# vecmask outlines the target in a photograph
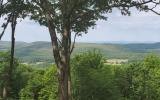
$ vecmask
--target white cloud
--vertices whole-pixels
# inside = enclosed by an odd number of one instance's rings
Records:
[[[119,11],[115,10],[112,14],[108,14],[108,21],[98,21],[97,24],[96,28],[93,30],[90,29],[88,34],[78,38],[77,40],[82,42],[86,41],[122,41],[120,40],[127,41],[160,41],[160,16],[153,14],[155,13],[150,12],[146,13],[147,12],[140,12],[133,10],[133,12],[131,16],[122,16]],[[28,20],[30,19],[25,19],[25,20],[18,24],[16,32],[16,40],[19,41],[24,41],[28,42],[37,41],[50,41],[49,33],[48,32],[47,28],[43,27],[39,25],[33,21]],[[3,40],[10,40],[10,30],[9,27],[4,37],[3,36]],[[2,21],[1,19],[0,23]]]

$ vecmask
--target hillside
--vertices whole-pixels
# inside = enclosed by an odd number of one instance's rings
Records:
[[[129,61],[138,60],[144,59],[143,58],[143,57],[150,53],[155,53],[156,55],[160,55],[160,43],[150,43],[142,44],[137,43],[131,44],[120,44],[102,43],[76,43],[75,49],[73,53],[73,55],[86,51],[95,49],[101,52],[105,57],[110,58],[129,59]],[[53,56],[52,58],[52,54],[51,43],[47,42],[34,42],[30,43],[20,42],[16,42],[16,48],[15,53],[16,57],[20,59],[23,62],[27,62],[31,63],[38,62],[52,62]],[[9,51],[10,47],[10,42],[2,41],[0,43],[0,51]]]

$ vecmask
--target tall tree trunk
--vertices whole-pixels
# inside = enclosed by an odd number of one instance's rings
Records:
[[[53,24],[52,21],[48,20],[48,26],[49,30],[52,43],[53,51],[53,55],[55,59],[55,62],[57,66],[58,72],[59,88],[58,90],[59,94],[59,100],[70,100],[69,93],[71,97],[70,86],[71,88],[70,84],[71,82],[69,80],[70,74],[69,76],[70,72],[70,50],[68,40],[68,32],[64,32],[62,40],[62,44],[60,45],[63,47],[59,48],[60,43],[59,45],[58,40],[57,38],[55,29]],[[50,18],[48,15],[48,19]]]
[[[58,68],[58,72],[59,86],[59,100],[69,100],[68,91],[68,67],[70,67],[66,64],[63,64],[61,67],[63,68],[59,69]]]
[[[10,67],[8,73],[8,80],[9,78],[8,83],[8,87],[7,94],[8,92],[7,96],[10,97],[12,96],[12,90],[13,92],[12,87],[12,78],[14,66],[14,59],[15,45],[15,36],[16,22],[17,18],[15,14],[13,12],[11,20],[11,27],[12,31],[11,36],[11,54],[10,63]]]
[[[71,93],[70,90],[71,92],[70,86],[71,88],[70,84],[71,82],[69,80],[70,74],[69,76],[70,72],[70,46],[71,42],[70,38],[71,38],[69,34],[70,29],[66,27],[64,27],[64,33],[62,33],[62,40],[60,41],[57,36],[56,32],[56,28],[54,24],[54,22],[52,18],[50,13],[46,7],[50,5],[48,5],[49,3],[45,0],[40,0],[41,2],[42,4],[43,2],[44,7],[42,7],[47,9],[43,9],[44,13],[48,23],[46,24],[48,24],[48,28],[50,35],[52,44],[53,54],[58,71],[57,74],[58,72],[59,89],[58,88],[59,96],[59,100],[70,100]]]
[[[68,73],[69,77],[68,75],[68,90],[69,100],[72,100],[72,86],[71,78],[71,74],[70,70],[71,72],[70,68],[70,64],[69,63]]]
[[[14,57],[15,43],[15,33],[16,23],[16,19],[14,15],[13,14],[12,18],[13,16],[11,26],[12,30],[11,39],[11,56],[10,65],[10,69],[9,73],[11,74],[14,66]]]
[[[11,25],[11,30],[12,28],[11,33],[11,53],[10,51],[11,56],[10,60],[10,64],[6,78],[6,81],[3,88],[3,100],[8,100],[8,98],[11,98],[12,92],[12,74],[14,67],[14,57],[15,43],[15,36],[14,38],[15,34],[16,22],[16,16],[15,18],[14,14],[12,14]],[[8,21],[7,21],[8,23],[10,22]]]
[[[59,76],[60,78],[60,82],[63,82],[59,84],[62,85],[59,87],[63,87],[60,92],[63,92],[64,92],[64,96],[62,93],[59,94],[61,94],[60,96],[60,100],[71,100],[71,91],[70,86],[71,88],[70,75],[70,44],[71,46],[70,37],[71,39],[70,34],[70,29],[68,24],[67,23],[64,27],[64,32],[62,36],[62,44],[61,57],[63,66],[62,67],[60,70],[61,72]]]

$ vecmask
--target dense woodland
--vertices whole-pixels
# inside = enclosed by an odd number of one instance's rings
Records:
[[[142,62],[133,63],[121,65],[104,65],[104,58],[101,53],[94,51],[90,51],[82,54],[78,54],[72,58],[71,63],[71,71],[73,95],[73,100],[160,100],[160,89],[159,85],[160,79],[160,58],[152,54],[148,55]],[[12,77],[11,78],[11,83],[9,83],[7,76],[10,57],[9,53],[0,52],[0,57],[0,97],[3,98],[4,85],[11,84],[12,87],[5,87],[9,88],[11,95],[10,99],[17,100],[17,99],[22,100],[57,100],[58,90],[57,70],[55,65],[47,66],[44,68],[37,67],[26,65],[21,64],[16,58],[15,65]]]

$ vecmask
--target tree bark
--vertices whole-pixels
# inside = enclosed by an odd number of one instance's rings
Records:
[[[7,98],[10,98],[12,95],[12,90],[13,92],[12,87],[12,78],[14,66],[14,59],[15,45],[15,36],[16,22],[17,18],[15,14],[16,13],[12,13],[11,24],[11,55],[10,62],[10,66],[8,70],[8,80],[7,84],[8,82],[7,94]]]
[[[48,12],[45,8],[44,10],[46,17],[46,18],[48,22],[48,28],[50,35],[52,44],[53,54],[57,68],[58,77],[59,85],[58,89],[59,95],[58,94],[59,100],[70,100],[71,96],[71,91],[70,86],[71,88],[70,73],[70,50],[71,40],[70,29],[68,24],[64,24],[66,23],[64,19],[63,21],[64,25],[63,27],[62,38],[61,42],[58,38],[56,32],[56,27],[54,25],[54,21],[53,21],[49,11]],[[44,7],[44,9],[47,5],[48,7],[48,3],[46,0],[44,3],[43,1]]]
[[[3,90],[2,96],[3,100],[7,100],[7,91],[5,86],[4,85]]]
[[[70,42],[68,41],[69,39],[68,34],[71,34],[67,31],[64,31],[63,35],[62,40],[61,48],[59,48],[59,46],[57,45],[59,45],[57,41],[58,41],[56,34],[56,32],[54,28],[54,25],[53,25],[51,20],[49,20],[48,21],[48,26],[51,39],[52,43],[53,51],[53,57],[54,55],[56,66],[57,64],[58,73],[59,89],[58,88],[59,96],[59,100],[71,100],[71,91],[70,86],[71,88],[70,75]],[[47,18],[49,19],[49,17]]]
[[[69,77],[68,75],[68,90],[69,100],[72,100],[72,86],[71,79],[71,75],[70,70],[71,72],[70,68],[70,64],[69,63],[68,73]]]
[[[68,91],[68,65],[66,64],[65,63],[62,67],[61,65],[62,69],[58,69],[58,73],[59,87],[59,100],[69,100]]]
[[[57,46],[59,45],[57,41],[58,41],[56,34],[56,32],[53,24],[49,16],[47,16],[48,20],[48,26],[51,39],[53,52],[53,57],[54,55],[56,65],[58,70],[58,74],[59,88],[58,90],[59,94],[59,100],[69,100],[68,97],[68,74],[67,70],[68,66],[66,62],[66,57],[62,52],[60,55],[60,51],[61,51],[59,47]],[[63,62],[62,60],[63,58]]]
[[[10,65],[9,76],[10,74],[11,76],[14,65],[14,57],[15,43],[15,30],[16,24],[16,20],[13,15],[11,26],[12,30],[11,41],[11,56]]]
[[[70,31],[69,24],[65,24],[64,25],[63,33],[64,32],[62,35],[62,47],[61,56],[63,65],[62,70],[63,68],[62,72],[63,70],[63,76],[59,76],[63,79],[61,81],[65,82],[63,83],[65,84],[61,84],[65,86],[64,88],[64,92],[67,94],[63,96],[67,98],[65,99],[60,99],[63,100],[71,100],[71,85],[70,78],[71,80],[70,73],[70,48],[71,42],[70,37],[71,39],[70,35]],[[65,23],[65,21],[63,22]]]

